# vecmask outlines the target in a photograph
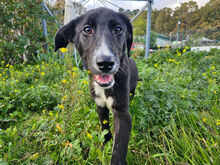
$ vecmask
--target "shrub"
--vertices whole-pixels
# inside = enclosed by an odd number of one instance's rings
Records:
[[[41,1],[39,0],[27,0],[21,1],[13,0],[7,1],[9,0],[3,0],[0,2],[1,18],[0,16],[1,31],[0,36],[1,40],[0,45],[0,61],[5,61],[5,65],[9,63],[9,64],[13,64],[22,62],[26,62],[27,60],[34,59],[32,55],[42,49],[42,44],[48,41],[43,35],[41,26],[42,18],[46,18],[50,21],[51,19],[46,12],[42,10]]]
[[[7,68],[0,67],[0,108],[1,117],[0,127],[0,163],[19,164],[52,164],[56,163],[71,164],[108,164],[111,157],[111,152],[112,140],[103,147],[102,145],[106,131],[101,132],[101,128],[99,122],[94,103],[89,95],[88,80],[88,72],[80,70],[72,65],[70,54],[66,54],[63,58],[59,59],[54,56],[50,60],[47,58],[40,58],[47,61],[40,61],[34,65],[19,65],[13,66],[7,65]],[[138,82],[136,92],[134,98],[130,103],[130,111],[132,118],[132,127],[127,158],[129,164],[170,164],[174,163],[181,164],[218,164],[219,160],[219,127],[220,123],[219,98],[220,91],[218,79],[219,79],[219,51],[216,50],[209,53],[203,52],[196,53],[183,51],[181,54],[179,50],[174,52],[166,51],[159,51],[155,53],[146,60],[142,58],[136,58],[137,65],[139,69],[139,75],[143,81]],[[111,130],[113,133],[112,115],[110,115]]]

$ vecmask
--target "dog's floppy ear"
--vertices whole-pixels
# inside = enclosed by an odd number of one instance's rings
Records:
[[[127,53],[129,57],[130,55],[130,51],[133,41],[133,30],[132,25],[129,19],[125,14],[121,13],[118,13],[122,16],[121,17],[125,23],[127,27],[127,32],[126,36],[127,44]]]
[[[73,44],[73,39],[75,35],[75,29],[76,25],[79,20],[80,19],[76,19],[74,20],[73,20],[67,24],[65,25],[60,29],[58,31],[56,34],[55,39],[55,53],[59,48],[66,47],[70,43],[68,42],[72,42]]]

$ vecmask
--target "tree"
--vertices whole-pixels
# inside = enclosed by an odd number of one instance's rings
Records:
[[[155,31],[159,32],[157,33],[168,34],[174,27],[174,26],[172,22],[172,16],[171,18],[172,10],[171,8],[164,8],[160,10],[157,16],[155,23]]]
[[[142,12],[136,20],[134,20],[133,24],[132,22],[133,26],[133,32],[134,36],[141,36],[145,35],[146,31],[146,11],[145,11],[143,12]]]
[[[21,1],[13,0],[10,1],[6,0],[2,0],[0,3],[0,8],[1,12],[0,23],[2,25],[0,28],[1,32],[0,33],[0,60],[6,63],[15,64],[15,63],[26,62],[27,60],[32,58],[32,54],[41,48],[42,48],[42,44],[47,42],[42,33],[42,29],[41,24],[42,18],[46,18],[46,13],[42,10],[41,1],[31,0],[25,0]]]

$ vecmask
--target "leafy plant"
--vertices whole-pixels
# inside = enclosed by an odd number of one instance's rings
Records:
[[[41,24],[43,18],[46,18],[48,22],[52,22],[53,18],[49,17],[47,13],[42,8],[40,0],[26,0],[22,1],[12,0],[11,1],[5,0],[0,1],[0,8],[1,12],[0,23],[2,24],[0,36],[1,40],[0,45],[0,61],[5,61],[5,65],[8,64],[13,64],[25,62],[29,60],[33,60],[33,55],[39,53],[42,49],[42,45],[46,43],[48,39],[43,36]],[[54,28],[54,22],[53,25]]]
[[[79,69],[74,66],[71,54],[66,52],[63,59],[56,54],[50,54],[46,57],[40,57],[36,64],[31,65],[23,64],[13,66],[1,63],[0,74],[0,162],[11,164],[26,164],[30,163],[41,164],[108,164],[111,158],[112,140],[103,147],[105,131],[102,132],[94,103],[89,95],[88,72]],[[146,60],[139,56],[135,58],[139,71],[139,75],[142,80],[138,83],[134,98],[130,103],[130,111],[133,122],[127,158],[129,164],[212,164],[217,165],[219,161],[219,128],[220,124],[219,97],[220,93],[219,82],[219,50],[213,50],[209,52],[190,52],[184,48],[180,50],[167,50],[155,52]],[[111,132],[113,132],[112,114],[110,118]]]

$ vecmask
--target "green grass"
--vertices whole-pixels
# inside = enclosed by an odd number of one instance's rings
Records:
[[[0,164],[101,164],[108,164],[111,158],[112,144],[111,140],[103,149],[102,145],[106,131],[101,131],[100,125],[94,103],[89,95],[88,72],[73,67],[69,56],[66,54],[64,59],[57,58],[57,55],[50,55],[46,58],[42,59],[37,63],[32,65],[24,65],[10,66],[1,61],[0,72]],[[135,165],[150,164],[212,164],[217,165],[220,161],[220,153],[219,149],[220,141],[220,118],[219,99],[220,93],[219,78],[220,50],[214,50],[209,53],[203,52],[188,52],[180,53],[176,51],[170,51],[166,50],[154,53],[147,61],[144,60],[136,54],[134,56],[139,69],[139,73],[142,80],[138,84],[135,96],[130,105],[130,112],[133,123],[127,158],[129,164]],[[113,122],[111,113],[110,119],[111,131],[113,132]]]

